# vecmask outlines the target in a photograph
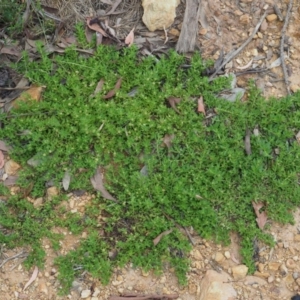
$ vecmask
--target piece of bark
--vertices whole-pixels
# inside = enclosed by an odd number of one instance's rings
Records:
[[[196,43],[196,39],[198,34],[198,23],[200,10],[200,6],[201,0],[186,0],[186,6],[182,28],[176,47],[176,51],[182,53],[190,52],[194,51]]]

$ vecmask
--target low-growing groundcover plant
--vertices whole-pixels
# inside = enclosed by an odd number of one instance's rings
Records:
[[[78,248],[58,257],[56,261],[62,286],[62,293],[67,293],[75,277],[84,269],[108,284],[113,267],[117,265],[122,266],[129,262],[146,270],[153,269],[159,272],[166,266],[173,267],[181,284],[185,284],[188,261],[189,241],[178,228],[192,226],[200,236],[228,244],[230,231],[240,234],[243,259],[252,273],[255,269],[253,258],[255,240],[260,239],[272,245],[271,237],[258,228],[251,201],[263,203],[269,219],[284,223],[293,222],[292,211],[300,202],[299,174],[300,156],[299,144],[295,137],[300,128],[300,110],[299,93],[287,98],[265,100],[251,84],[247,101],[231,103],[217,97],[218,92],[228,86],[228,79],[221,77],[211,82],[201,75],[206,66],[197,52],[188,63],[185,58],[172,51],[158,61],[151,57],[139,58],[135,46],[117,51],[112,47],[100,46],[93,57],[85,58],[70,47],[63,56],[48,57],[41,48],[41,61],[31,63],[25,54],[18,67],[33,83],[47,86],[40,103],[26,101],[0,117],[4,128],[0,132],[0,139],[6,141],[13,149],[9,156],[23,165],[19,181],[21,193],[0,204],[0,242],[12,247],[30,244],[31,252],[25,263],[28,267],[35,265],[42,266],[45,253],[41,246],[41,239],[46,236],[58,250],[61,237],[51,231],[54,226],[65,227],[76,235],[87,230],[88,237],[82,240]],[[105,187],[117,202],[105,199],[99,193],[86,208],[84,215],[67,212],[60,204],[66,197],[60,196],[44,203],[42,207],[36,209],[26,198],[26,191],[30,191],[30,197],[44,197],[46,182],[61,187],[64,175],[67,171],[71,177],[69,191],[80,190],[93,191],[90,179],[100,165],[105,177]],[[247,129],[251,134],[251,155],[246,155],[244,141]],[[103,99],[121,77],[121,87],[111,99]],[[202,95],[208,116],[197,112],[197,99]],[[170,96],[182,99],[173,110],[167,100]],[[153,239],[169,229],[173,229],[154,246]],[[104,82],[102,90],[93,96],[96,85],[102,78]],[[34,168],[26,163],[32,157],[36,163]],[[99,215],[105,216],[105,222],[99,223]]]

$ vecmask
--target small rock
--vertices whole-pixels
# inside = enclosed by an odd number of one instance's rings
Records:
[[[179,36],[180,34],[179,30],[175,29],[176,28],[171,28],[169,31],[169,33],[175,36]]]
[[[262,278],[267,278],[271,275],[267,272],[261,273],[262,272],[256,271],[255,270],[254,275],[259,277]]]
[[[296,85],[297,84],[293,84],[290,86],[290,90],[294,93],[296,93],[300,88],[300,86]]]
[[[70,199],[69,204],[69,205],[72,210],[75,206],[75,200],[74,199]]]
[[[92,297],[91,300],[99,300],[99,298],[97,297]]]
[[[286,264],[287,268],[292,269],[293,269],[297,266],[296,265],[293,259],[287,259]]]
[[[254,56],[258,56],[258,51],[255,47],[252,51],[252,55]]]
[[[81,298],[83,299],[88,298],[91,294],[91,290],[87,289],[85,291],[84,289],[81,293]]]
[[[299,273],[298,272],[294,272],[293,275],[292,275],[295,280],[299,278]]]
[[[225,251],[224,256],[228,259],[232,258],[231,257],[231,255],[229,251]]]
[[[280,268],[280,272],[281,276],[286,276],[287,273],[288,275],[288,270],[285,264],[283,264],[285,263],[281,264]]]
[[[287,285],[290,285],[294,283],[294,279],[292,275],[293,274],[288,274],[284,280]]]
[[[197,250],[197,249],[193,251],[192,254],[193,258],[197,260],[203,260],[203,257],[199,250]]]
[[[162,276],[159,282],[162,284],[164,284],[166,281],[166,276]]]
[[[225,282],[231,282],[232,278],[227,274],[223,272],[219,273],[213,270],[208,270],[205,275],[201,282],[200,288],[200,292],[199,297],[197,295],[197,299],[201,300],[212,299],[218,299],[227,300],[236,299],[237,295],[237,293],[233,287],[232,284]]]
[[[249,285],[253,286],[253,284],[257,284],[259,286],[263,286],[267,284],[267,281],[261,278],[256,276],[249,275],[245,277],[244,283],[245,285]]]
[[[98,289],[97,286],[94,290],[93,294],[92,295],[93,297],[97,297],[100,293],[99,287]]]
[[[225,259],[224,255],[220,252],[216,252],[213,256],[213,258],[216,262],[221,263],[221,262],[225,261]]]
[[[38,198],[33,202],[33,206],[36,208],[40,207],[40,205],[41,207],[43,203],[43,199],[44,198],[40,197]]]
[[[59,192],[57,188],[58,187],[52,186],[54,187],[49,187],[47,190],[46,196],[47,194],[47,200],[51,200],[51,199],[59,194]]]
[[[259,272],[263,273],[265,266],[264,264],[260,263],[259,262],[258,267]]]
[[[142,5],[144,9],[144,13],[142,19],[144,23],[150,31],[154,31],[158,29],[162,30],[162,29],[170,27],[174,21],[176,14],[176,8],[180,2],[180,0],[171,0],[167,1],[155,0],[143,0]]]
[[[150,273],[149,271],[145,272],[147,271],[142,270],[142,276],[144,277],[148,277]]]
[[[270,262],[268,265],[269,270],[273,271],[277,271],[279,268],[281,264],[277,262]]]
[[[11,175],[15,175],[16,173],[21,167],[19,164],[12,160],[10,160],[6,162],[4,167],[5,171],[6,174]]]
[[[294,241],[296,242],[300,242],[300,234],[295,234],[294,237]]]
[[[268,22],[271,22],[277,20],[277,18],[278,18],[276,14],[271,14],[266,17],[266,18]]]
[[[247,274],[248,270],[248,267],[245,265],[240,265],[232,267],[232,274],[235,280],[239,280],[245,278]]]
[[[199,30],[199,34],[202,35],[206,35],[208,31],[206,28],[202,28]]]
[[[274,282],[275,279],[273,275],[272,275],[270,276],[269,276],[267,280],[268,280],[268,283],[270,283]]]
[[[197,290],[197,288],[196,284],[192,283],[190,283],[189,286],[189,293],[192,294],[196,294]]]
[[[250,18],[249,14],[245,14],[241,16],[240,17],[240,23],[246,25],[248,25],[250,22]]]
[[[40,292],[45,293],[43,294],[48,295],[48,288],[45,281],[44,280],[40,280],[38,284],[38,288]]]
[[[260,30],[261,32],[265,32],[267,30],[268,26],[268,24],[266,20],[264,20],[261,25],[260,28]]]

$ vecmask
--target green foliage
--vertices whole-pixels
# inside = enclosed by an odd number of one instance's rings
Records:
[[[3,0],[1,1],[0,2],[0,27],[5,26],[8,30],[9,33],[20,33],[22,29],[22,13],[25,8],[27,2],[23,3],[25,2],[20,3],[20,1],[16,0]]]
[[[151,57],[140,59],[137,55],[137,49],[132,47],[117,51],[111,47],[99,46],[94,56],[87,59],[80,55],[73,49],[67,49],[65,55],[49,58],[40,46],[42,60],[38,62],[30,62],[26,55],[17,68],[33,82],[48,86],[40,103],[27,102],[10,111],[10,115],[1,115],[0,120],[5,126],[0,132],[0,139],[4,139],[15,149],[10,155],[24,166],[19,185],[24,188],[30,183],[34,184],[32,196],[44,196],[44,183],[50,180],[60,187],[66,169],[72,176],[70,190],[80,189],[91,190],[90,178],[100,164],[105,170],[108,191],[118,199],[118,203],[103,199],[100,195],[90,203],[84,216],[77,214],[68,214],[59,207],[61,199],[46,202],[41,209],[36,209],[24,199],[13,199],[1,206],[0,224],[13,232],[9,236],[0,236],[0,241],[12,247],[19,243],[37,245],[42,235],[57,240],[51,233],[52,226],[63,226],[77,235],[85,229],[89,234],[76,250],[58,258],[56,262],[59,266],[63,293],[67,292],[79,270],[85,269],[107,284],[113,266],[124,265],[129,261],[145,270],[154,269],[159,273],[165,263],[174,268],[181,284],[186,284],[185,275],[188,269],[187,254],[190,248],[188,241],[178,230],[176,225],[191,226],[203,237],[227,243],[229,231],[237,231],[242,239],[242,252],[245,263],[254,271],[253,254],[254,239],[260,239],[272,245],[272,238],[258,229],[251,201],[259,201],[265,204],[269,218],[283,223],[292,222],[292,209],[300,203],[300,193],[297,168],[300,163],[299,146],[294,137],[300,127],[298,94],[282,100],[273,99],[266,101],[254,87],[250,85],[248,100],[244,103],[230,103],[216,97],[217,93],[229,83],[224,76],[211,82],[201,74],[205,67],[200,55],[195,54],[190,61],[191,67],[187,70],[181,67],[187,63],[185,58],[172,51],[158,61]],[[259,129],[259,136],[251,135],[252,154],[247,156],[244,150],[244,138],[247,127],[252,133],[255,127]],[[216,116],[205,119],[203,115],[197,113],[197,97],[203,95],[207,111],[216,111]],[[123,84],[112,99],[104,100],[102,96],[112,89],[121,76]],[[180,97],[182,101],[177,105],[178,113],[168,106],[166,99],[171,96]],[[90,97],[101,77],[105,80],[103,88],[97,95]],[[153,241],[159,234],[170,229],[174,230],[154,246]],[[163,146],[162,140],[167,135],[174,135],[170,149]],[[33,259],[34,255],[42,259],[40,248],[34,248],[28,264],[37,263]],[[97,218],[102,211],[107,215],[105,224],[99,224]],[[27,166],[27,161],[32,158],[39,162],[35,168]],[[110,250],[118,253],[114,261],[107,258]],[[99,227],[105,233],[105,239],[99,235]],[[146,176],[140,173],[142,167],[146,168]]]

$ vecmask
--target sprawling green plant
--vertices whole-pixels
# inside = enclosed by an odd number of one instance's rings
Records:
[[[88,206],[84,218],[77,214],[68,214],[59,207],[60,199],[48,202],[41,208],[36,209],[19,195],[1,205],[0,224],[13,232],[9,235],[0,234],[0,242],[4,241],[11,246],[29,243],[39,249],[39,240],[44,234],[56,244],[58,236],[48,234],[53,226],[65,226],[75,233],[79,233],[86,228],[90,236],[75,250],[57,259],[64,293],[69,288],[79,269],[86,269],[107,284],[113,266],[126,264],[129,260],[147,270],[152,268],[159,272],[165,262],[174,267],[180,282],[184,285],[188,264],[187,253],[190,248],[188,241],[175,226],[192,226],[197,233],[206,238],[214,237],[218,242],[229,243],[229,231],[237,231],[241,235],[243,260],[254,272],[253,247],[254,239],[261,239],[271,244],[273,240],[257,227],[251,201],[263,202],[269,218],[283,223],[292,222],[292,209],[300,203],[300,191],[298,181],[298,167],[300,163],[299,143],[293,138],[300,127],[299,94],[283,99],[271,99],[267,102],[254,87],[250,86],[247,102],[230,103],[216,97],[217,93],[228,84],[228,79],[221,77],[211,82],[200,74],[206,67],[198,53],[193,56],[188,69],[181,67],[187,63],[185,58],[172,51],[165,57],[157,61],[152,57],[138,58],[136,48],[132,47],[117,51],[113,47],[99,46],[94,56],[87,59],[71,48],[62,56],[48,57],[40,46],[41,60],[37,62],[30,62],[26,55],[18,67],[32,82],[47,86],[40,103],[26,101],[0,118],[5,126],[0,132],[0,137],[13,147],[12,157],[24,166],[20,176],[20,186],[26,188],[29,184],[33,184],[31,195],[35,197],[44,196],[45,183],[51,181],[59,187],[67,170],[71,175],[70,190],[81,189],[91,191],[90,179],[98,166],[104,167],[107,184],[106,188],[117,199],[117,203],[104,199],[100,195]],[[97,218],[102,211],[108,216],[106,224],[102,225],[106,238],[99,237]],[[206,118],[197,112],[197,99],[201,94],[204,99],[206,110],[212,114]],[[245,133],[247,129],[251,132],[252,155],[246,155],[244,148]],[[113,88],[120,77],[123,83],[112,99],[104,99],[104,95]],[[181,98],[176,111],[167,104],[170,96]],[[168,229],[174,229],[154,247],[153,239]],[[100,79],[104,80],[104,87],[98,94],[91,96]],[[41,263],[42,255],[38,254],[35,259],[31,256],[30,264]],[[109,250],[118,254],[113,261],[108,258]],[[36,167],[27,166],[27,161],[34,158]],[[171,139],[171,146],[163,142],[164,138]],[[255,127],[260,134],[252,134]]]

